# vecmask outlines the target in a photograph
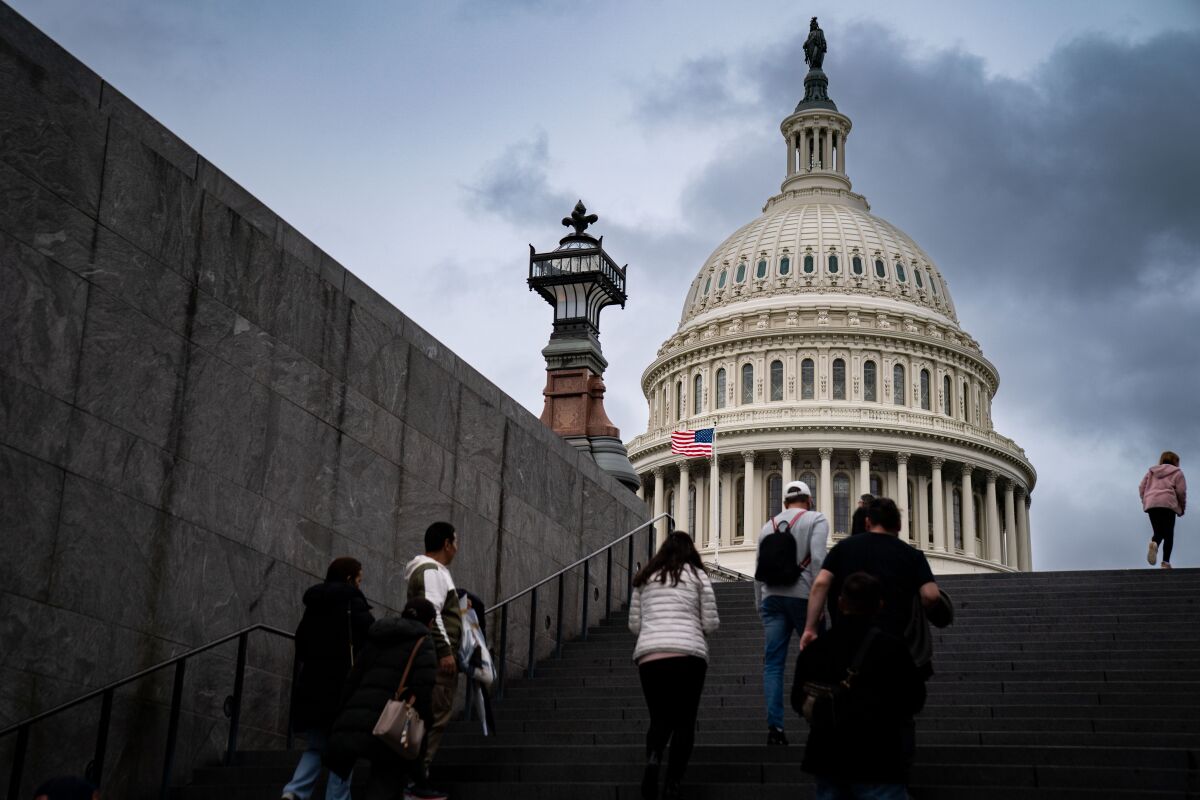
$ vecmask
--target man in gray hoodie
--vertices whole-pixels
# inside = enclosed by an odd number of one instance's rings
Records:
[[[434,722],[427,734],[425,761],[426,771],[433,760],[450,717],[458,685],[458,670],[457,659],[462,633],[461,611],[456,587],[448,567],[459,549],[454,527],[449,522],[435,522],[426,529],[424,540],[425,554],[414,557],[406,566],[407,600],[421,597],[430,600],[437,612],[431,631],[439,660],[437,678],[432,700]]]
[[[791,535],[795,541],[795,556],[798,575],[792,583],[780,584],[765,580],[755,580],[755,601],[764,625],[765,641],[763,676],[768,726],[767,745],[788,745],[784,729],[784,670],[792,633],[801,634],[804,630],[810,589],[826,555],[829,524],[824,515],[812,509],[811,490],[803,481],[792,481],[784,488],[784,509],[765,523],[759,535],[756,577],[776,572],[763,559],[778,558],[779,549],[774,542],[763,547],[768,536]]]

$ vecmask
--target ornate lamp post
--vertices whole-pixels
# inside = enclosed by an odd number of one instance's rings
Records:
[[[605,389],[602,378],[608,363],[602,354],[599,339],[599,313],[605,306],[625,304],[626,267],[620,267],[602,248],[602,241],[585,231],[598,220],[597,214],[589,214],[580,200],[570,216],[561,220],[575,231],[563,237],[555,250],[539,254],[530,244],[529,288],[542,296],[554,309],[553,330],[548,344],[542,351],[548,369],[541,421],[579,449],[590,453],[598,465],[634,491],[641,484],[629,461],[617,427],[607,418],[603,405]]]

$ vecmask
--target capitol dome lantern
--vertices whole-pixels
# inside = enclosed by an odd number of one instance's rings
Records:
[[[647,432],[626,445],[654,513],[672,512],[679,527],[693,532],[704,559],[752,574],[757,534],[766,518],[781,508],[782,486],[795,478],[813,485],[816,505],[830,520],[834,541],[847,533],[860,494],[892,496],[902,509],[902,537],[925,551],[937,573],[1032,570],[1027,504],[1037,475],[1020,446],[992,429],[991,406],[1000,375],[958,321],[948,285],[932,259],[902,230],[872,213],[864,196],[854,193],[846,168],[851,120],[832,102],[822,65],[826,41],[815,19],[804,49],[809,68],[803,99],[781,125],[787,160],[780,192],[766,201],[761,215],[727,237],[705,261],[686,293],[678,331],[664,343],[641,379],[649,410]],[[672,453],[671,432],[715,428],[715,457],[695,458]]]

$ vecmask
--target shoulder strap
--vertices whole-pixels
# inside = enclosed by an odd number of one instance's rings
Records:
[[[399,685],[395,693],[395,700],[400,701],[402,692],[406,687],[408,677],[412,666],[416,656],[427,636],[422,636],[416,643],[411,652],[409,657]]]
[[[811,545],[806,536],[805,543],[805,555],[798,565],[801,570],[807,569],[812,560],[811,549]],[[788,530],[790,533],[796,522],[803,516],[807,509],[801,509],[791,521],[788,525]]]
[[[872,627],[866,634],[847,670],[846,676],[841,683],[845,688],[849,689],[860,671],[863,662],[870,649],[873,642],[880,631],[878,627]]]

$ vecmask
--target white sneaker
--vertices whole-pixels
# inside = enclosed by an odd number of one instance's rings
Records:
[[[1158,544],[1152,540],[1150,540],[1147,556],[1147,560],[1150,565],[1155,565],[1157,562]]]

